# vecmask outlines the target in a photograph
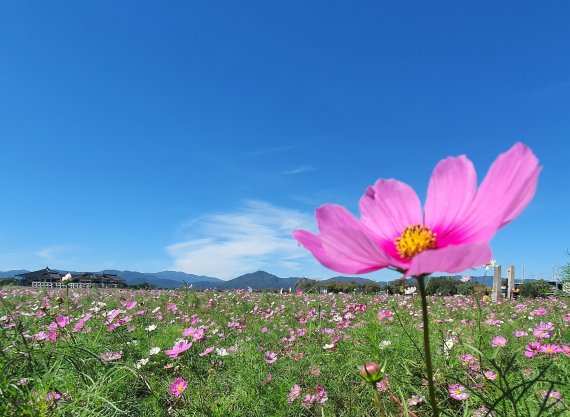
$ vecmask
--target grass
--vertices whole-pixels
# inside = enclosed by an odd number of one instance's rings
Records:
[[[418,296],[285,294],[233,292],[94,290],[48,291],[14,287],[0,291],[2,301],[0,315],[0,415],[11,416],[350,416],[430,416],[425,362],[423,358],[421,309]],[[526,345],[536,339],[532,331],[539,322],[552,322],[555,332],[541,344],[569,345],[570,315],[564,298],[531,299],[483,304],[479,313],[476,300],[468,297],[429,297],[430,336],[434,365],[435,396],[442,416],[476,416],[483,406],[488,410],[479,415],[510,416],[570,416],[566,401],[570,396],[570,353],[542,354],[529,358],[524,355]],[[379,406],[374,403],[373,388],[359,379],[358,368],[368,361],[385,362],[389,388],[379,393]],[[163,352],[171,348],[187,328],[204,326],[204,340],[194,340],[192,348],[171,359]],[[169,386],[178,376],[187,381],[187,388],[179,398],[169,393]],[[452,399],[447,389],[453,384],[462,384],[470,396],[462,401]],[[305,405],[303,398],[317,394],[317,386],[325,389],[328,400]],[[300,386],[302,394],[290,403],[287,398],[294,384]],[[508,339],[505,347],[492,347],[491,340],[498,335]],[[267,351],[277,354],[277,362],[269,365],[263,357]],[[105,352],[121,352],[119,360],[103,360]],[[393,319],[378,319],[379,310],[391,310]],[[93,314],[79,331],[73,330],[87,313]],[[57,326],[57,317],[69,316],[71,323]],[[495,381],[484,378],[483,371],[494,371]],[[425,399],[418,405],[407,405],[415,396]],[[513,335],[514,330],[526,331],[529,335],[520,338]],[[42,332],[49,335],[51,324],[52,340],[42,340]],[[199,356],[207,347],[215,348],[210,354]],[[158,354],[149,355],[153,346],[162,349]],[[120,310],[112,322],[107,314]],[[148,363],[135,367],[139,360],[148,358]],[[470,365],[463,355],[472,355]],[[152,332],[146,329],[151,325],[158,326]]]

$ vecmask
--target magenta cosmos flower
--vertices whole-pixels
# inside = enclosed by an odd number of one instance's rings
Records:
[[[177,377],[171,384],[169,388],[170,393],[175,396],[181,396],[187,387],[187,383],[183,378]]]
[[[496,231],[511,221],[522,212],[534,196],[541,167],[532,151],[522,143],[517,143],[508,151],[499,156],[478,188],[476,174],[473,164],[466,156],[450,157],[439,162],[434,170],[429,183],[426,200],[423,209],[415,191],[405,183],[392,179],[380,179],[365,192],[359,203],[360,220],[356,218],[344,207],[337,205],[322,205],[316,212],[319,234],[314,234],[304,230],[295,230],[293,234],[300,244],[310,251],[321,264],[328,268],[341,273],[360,274],[391,267],[411,276],[440,272],[456,273],[485,264],[491,259],[490,241]]]
[[[169,357],[173,358],[177,358],[179,356],[178,355],[192,347],[192,343],[191,342],[189,343],[185,340],[178,340],[174,345],[172,349],[166,350],[165,351],[165,352]]]

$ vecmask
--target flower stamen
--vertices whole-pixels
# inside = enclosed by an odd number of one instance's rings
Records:
[[[436,248],[436,233],[432,232],[428,226],[417,225],[413,225],[407,227],[400,236],[395,241],[395,245],[398,252],[402,258],[409,259],[426,250]]]

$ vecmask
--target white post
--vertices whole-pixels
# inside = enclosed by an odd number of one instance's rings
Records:
[[[512,300],[513,296],[513,291],[515,288],[515,269],[514,265],[510,265],[507,269],[507,298]]]
[[[501,294],[502,279],[501,272],[501,267],[502,266],[498,265],[494,267],[493,283],[491,297],[492,301],[496,301],[500,298]]]

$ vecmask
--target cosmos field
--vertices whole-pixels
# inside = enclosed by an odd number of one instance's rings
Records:
[[[422,326],[420,302],[418,295],[398,296],[354,294],[282,294],[240,291],[229,292],[104,290],[37,290],[15,287],[1,290],[0,321],[0,416],[429,416],[427,384],[422,346]],[[429,297],[430,330],[437,399],[442,416],[570,416],[570,320],[567,298],[520,299],[495,303],[472,297]],[[374,384],[365,382],[358,371],[369,361],[383,368]]]

